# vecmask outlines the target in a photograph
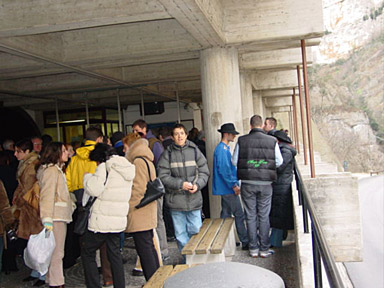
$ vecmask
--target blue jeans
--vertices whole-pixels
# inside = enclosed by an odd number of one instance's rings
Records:
[[[284,232],[284,230],[273,228],[271,230],[270,241],[271,245],[273,245],[275,247],[282,247],[283,238]]]
[[[247,245],[249,241],[247,231],[245,224],[245,218],[242,206],[241,207],[240,196],[233,194],[228,194],[226,195],[221,195],[221,204],[222,208],[221,213],[221,218],[226,218],[234,216],[235,220],[236,229],[240,240],[243,246]]]
[[[186,244],[193,235],[198,233],[202,225],[201,210],[185,211],[180,211],[170,210],[171,214],[175,231],[175,235],[180,252]]]
[[[249,238],[249,250],[256,250],[267,251],[270,246],[269,232],[270,228],[269,216],[271,207],[272,193],[272,185],[255,185],[244,183],[241,184],[241,193],[244,206],[246,220]]]

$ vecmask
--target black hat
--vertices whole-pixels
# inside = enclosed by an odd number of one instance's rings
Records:
[[[227,133],[234,134],[236,135],[240,133],[235,130],[235,127],[233,123],[225,123],[227,124],[223,124],[219,130],[218,128],[218,132],[223,133]]]
[[[292,140],[290,138],[284,131],[277,130],[275,131],[271,134],[271,135],[275,137],[282,142],[285,142],[291,144],[292,142]]]

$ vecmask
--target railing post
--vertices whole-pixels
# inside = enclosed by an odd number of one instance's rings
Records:
[[[315,287],[317,288],[321,288],[323,287],[322,282],[321,260],[319,248],[316,231],[312,223],[312,243],[313,255],[314,273]]]

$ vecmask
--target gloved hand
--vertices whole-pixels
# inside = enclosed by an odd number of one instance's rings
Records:
[[[48,231],[53,231],[53,223],[51,223],[45,222],[47,223],[43,223],[44,228]]]

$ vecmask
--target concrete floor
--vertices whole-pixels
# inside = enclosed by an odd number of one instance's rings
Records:
[[[298,273],[297,266],[296,247],[295,243],[286,241],[283,248],[275,249],[276,254],[267,259],[257,258],[252,258],[248,256],[248,251],[242,251],[240,247],[237,248],[236,253],[232,260],[234,262],[246,263],[259,266],[270,270],[281,276],[285,283],[287,288],[294,288],[298,287]],[[134,267],[136,259],[136,252],[133,248],[133,243],[132,239],[127,239],[123,253],[128,260],[125,266],[126,288],[138,288],[145,284],[145,277],[135,277],[131,276],[131,272]],[[18,261],[19,272],[13,272],[9,275],[1,274],[1,278],[0,287],[11,288],[32,287],[33,282],[26,283],[21,280],[29,275],[30,270],[23,265],[21,257]],[[79,258],[77,265],[65,270],[65,279],[67,288],[84,287],[83,269]],[[164,264],[180,264],[181,258],[179,253],[175,241],[169,244],[171,259]],[[45,284],[44,288],[49,286]]]

